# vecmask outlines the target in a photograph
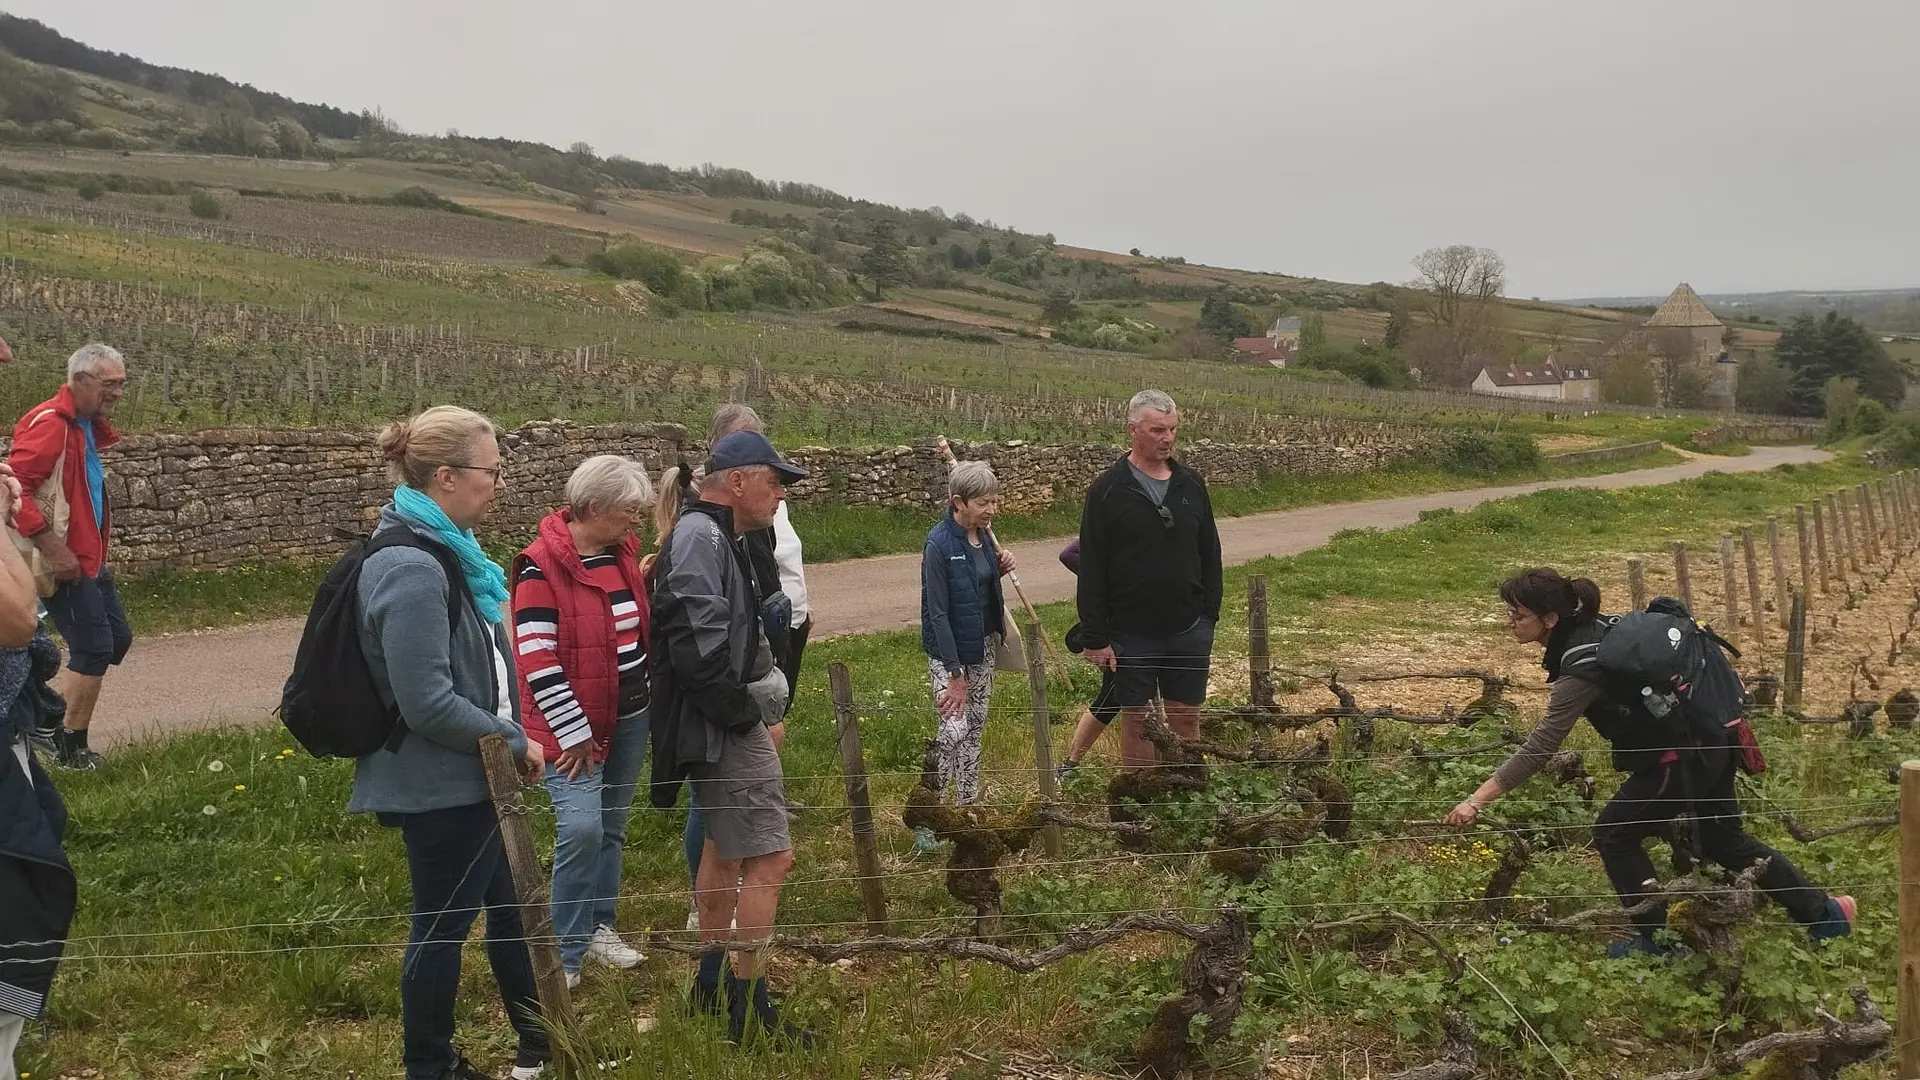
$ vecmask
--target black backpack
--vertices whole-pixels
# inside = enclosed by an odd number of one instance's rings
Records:
[[[1616,617],[1597,645],[1597,661],[1614,695],[1638,703],[1635,711],[1678,741],[1674,745],[1690,744],[1706,748],[1739,746],[1741,767],[1755,773],[1765,769],[1746,724],[1747,700],[1743,684],[1727,656],[1739,656],[1738,650],[1712,630],[1696,621],[1681,600],[1660,596],[1642,610]]]
[[[408,730],[397,708],[382,702],[360,642],[358,584],[364,561],[375,552],[392,547],[413,547],[433,554],[440,562],[450,584],[449,629],[457,626],[463,598],[470,595],[455,554],[406,527],[394,527],[369,539],[351,534],[338,534],[355,541],[328,571],[316,593],[296,653],[292,672],[286,681],[277,714],[297,742],[315,757],[357,758],[380,750],[397,751]]]

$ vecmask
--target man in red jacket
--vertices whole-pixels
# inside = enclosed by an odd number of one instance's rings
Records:
[[[68,704],[64,726],[48,732],[58,762],[70,768],[97,769],[101,757],[87,746],[87,732],[105,671],[123,659],[131,644],[131,632],[108,566],[107,542],[110,519],[99,452],[119,439],[107,420],[125,389],[127,372],[120,352],[97,342],[83,347],[69,359],[67,384],[53,398],[32,409],[17,422],[9,462],[26,495],[14,517],[14,528],[33,541],[40,562],[57,584],[44,604],[68,647],[68,669],[59,689]]]

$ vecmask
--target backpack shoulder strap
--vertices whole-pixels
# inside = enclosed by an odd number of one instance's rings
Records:
[[[387,529],[368,540],[362,550],[362,560],[379,551],[394,547],[410,547],[433,555],[439,563],[448,581],[450,590],[448,610],[450,630],[457,625],[462,601],[471,602],[471,594],[457,556],[444,546],[422,537],[411,529],[402,527]]]

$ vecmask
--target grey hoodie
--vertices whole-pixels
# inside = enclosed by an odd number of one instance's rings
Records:
[[[478,739],[495,732],[506,737],[516,760],[525,756],[526,737],[520,725],[512,654],[503,623],[486,623],[463,597],[461,618],[449,638],[448,600],[452,594],[443,569],[433,554],[410,547],[391,547],[374,553],[363,565],[359,582],[361,644],[382,700],[396,702],[409,730],[397,751],[380,750],[357,760],[349,812],[418,812],[470,805],[490,798],[478,753]],[[381,513],[375,535],[390,528],[410,528],[431,540],[432,532],[413,526],[388,505]],[[505,658],[511,720],[500,716],[495,653]]]

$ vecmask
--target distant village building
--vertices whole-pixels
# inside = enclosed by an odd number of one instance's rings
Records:
[[[1728,329],[1709,309],[1689,284],[1682,282],[1645,323],[1631,330],[1602,355],[1602,364],[1621,356],[1640,356],[1661,364],[1681,363],[1693,366],[1705,380],[1705,406],[1726,411],[1735,408],[1738,363],[1723,343]]]
[[[1532,364],[1484,363],[1471,385],[1472,392],[1486,395],[1572,402],[1597,402],[1600,397],[1600,386],[1595,370],[1586,358],[1572,354],[1555,354],[1542,362]]]
[[[1262,363],[1281,368],[1287,367],[1298,345],[1301,329],[1301,319],[1297,317],[1280,317],[1275,320],[1264,337],[1251,337],[1237,338],[1232,342],[1236,358],[1246,362]]]

